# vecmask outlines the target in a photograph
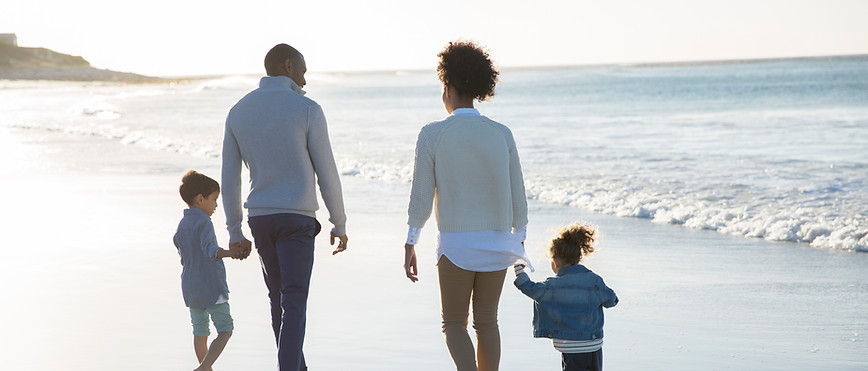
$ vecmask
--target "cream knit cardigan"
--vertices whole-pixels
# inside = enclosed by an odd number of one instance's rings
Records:
[[[507,127],[484,116],[451,116],[443,120],[428,124],[422,128],[417,139],[414,174],[408,213],[409,217],[408,223],[411,227],[422,228],[430,216],[433,202],[439,232],[464,232],[488,230],[510,231],[514,227],[524,227],[527,223],[527,204],[520,161],[512,133]]]

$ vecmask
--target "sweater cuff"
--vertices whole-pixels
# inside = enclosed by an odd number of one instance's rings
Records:
[[[246,238],[243,233],[241,228],[240,226],[236,229],[230,229],[229,232],[230,239],[229,242],[232,243],[239,242],[245,240]]]
[[[331,230],[331,232],[335,234],[337,236],[345,236],[346,234],[346,230],[345,225],[335,225]]]

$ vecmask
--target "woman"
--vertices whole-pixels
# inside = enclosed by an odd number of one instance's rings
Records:
[[[527,204],[519,158],[511,131],[505,126],[479,114],[474,107],[474,100],[483,101],[492,97],[499,72],[494,67],[487,52],[472,42],[451,42],[439,55],[438,76],[443,85],[443,104],[450,116],[443,120],[428,124],[421,129],[416,146],[415,168],[409,207],[409,229],[405,252],[405,270],[408,278],[415,283],[418,274],[415,247],[420,230],[430,216],[433,203],[438,227],[437,252],[443,328],[448,349],[459,371],[472,370],[492,371],[498,369],[500,357],[500,337],[497,322],[497,310],[507,268],[518,262],[529,264],[523,245],[527,222]],[[478,348],[475,353],[467,329],[471,298],[473,307],[473,326],[476,331]]]

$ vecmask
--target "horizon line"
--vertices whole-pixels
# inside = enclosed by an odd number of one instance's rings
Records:
[[[653,67],[688,66],[760,63],[804,60],[811,60],[832,58],[836,59],[861,58],[868,58],[868,53],[857,53],[853,54],[808,55],[796,56],[719,59],[703,59],[643,62],[613,62],[578,64],[526,65],[498,66],[499,70],[541,70],[587,68],[602,67],[636,67],[640,68]],[[326,74],[349,73],[354,74],[377,73],[424,72],[433,71],[435,68],[417,68],[396,68],[345,70],[311,70],[307,73],[320,74]],[[156,75],[152,77],[180,79],[186,78],[197,79],[216,77],[256,75],[263,76],[263,72],[230,72],[226,73],[195,75],[184,74],[172,75]]]

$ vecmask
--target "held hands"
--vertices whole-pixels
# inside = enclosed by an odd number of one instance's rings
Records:
[[[404,267],[407,278],[414,282],[418,281],[418,274],[416,254],[414,245],[405,244],[405,252]]]
[[[228,244],[232,259],[243,260],[248,257],[252,249],[252,244],[249,240],[245,239],[244,240]]]
[[[339,240],[336,248],[331,255],[335,255],[346,250],[347,249],[348,237],[345,235],[341,236],[337,236],[334,232],[330,232],[330,245],[334,245],[336,237]]]

